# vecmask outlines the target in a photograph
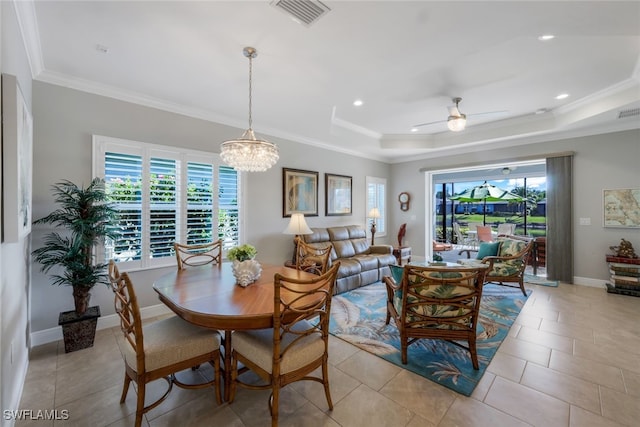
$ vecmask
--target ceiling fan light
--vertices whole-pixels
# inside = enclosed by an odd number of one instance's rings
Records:
[[[448,117],[447,125],[449,129],[450,130],[456,132],[462,131],[465,129],[466,125],[466,115],[462,114],[458,115],[460,116],[454,116],[452,115]]]

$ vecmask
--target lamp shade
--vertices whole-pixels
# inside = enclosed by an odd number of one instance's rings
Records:
[[[368,218],[373,218],[375,219],[380,218],[380,213],[378,208],[376,207],[375,207],[371,209],[368,214]]]
[[[293,213],[291,216],[290,221],[287,227],[283,232],[283,234],[299,235],[308,234],[312,234],[313,232],[308,226],[306,222],[302,213]]]

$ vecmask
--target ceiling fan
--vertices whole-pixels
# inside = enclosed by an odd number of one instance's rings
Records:
[[[464,130],[466,126],[467,116],[466,114],[460,112],[459,108],[459,104],[463,99],[460,97],[455,97],[451,100],[456,104],[448,107],[449,113],[448,119],[414,125],[415,128],[446,122],[448,127],[451,131],[458,132]],[[468,117],[475,116],[493,114],[502,114],[507,112],[505,111],[495,111],[491,112],[469,114]]]

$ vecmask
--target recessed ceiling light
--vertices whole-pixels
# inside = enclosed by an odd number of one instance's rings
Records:
[[[539,115],[540,114],[544,114],[548,112],[549,110],[546,108],[540,108],[535,111],[535,114]]]
[[[555,35],[549,34],[546,34],[538,36],[538,40],[541,41],[547,41],[551,40],[555,38]]]
[[[363,105],[363,101],[360,99],[356,99],[353,103],[354,106],[361,106]]]
[[[554,98],[557,100],[560,100],[565,99],[569,97],[569,94],[567,93],[562,93],[558,95]]]
[[[411,132],[416,132],[420,129],[413,127],[415,128],[411,128]]]

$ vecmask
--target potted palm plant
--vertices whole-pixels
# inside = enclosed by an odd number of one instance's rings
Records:
[[[65,339],[65,348],[67,352],[93,345],[93,335],[88,338],[84,336],[80,337],[77,331],[65,332],[65,325],[88,319],[93,321],[93,334],[95,333],[95,325],[100,314],[99,307],[89,307],[90,292],[94,286],[100,283],[108,284],[107,263],[97,262],[94,251],[97,246],[103,243],[106,238],[116,238],[116,211],[108,201],[103,180],[95,177],[85,189],[69,181],[62,181],[52,186],[54,198],[59,207],[48,215],[35,221],[34,224],[49,224],[55,226],[57,230],[45,236],[43,246],[33,251],[34,260],[41,264],[41,271],[48,274],[52,269],[56,269],[51,276],[53,285],[66,285],[72,287],[75,306],[75,311],[61,313],[59,322],[62,326]],[[86,343],[67,343],[67,338],[73,340],[75,335],[76,341],[85,339]]]

